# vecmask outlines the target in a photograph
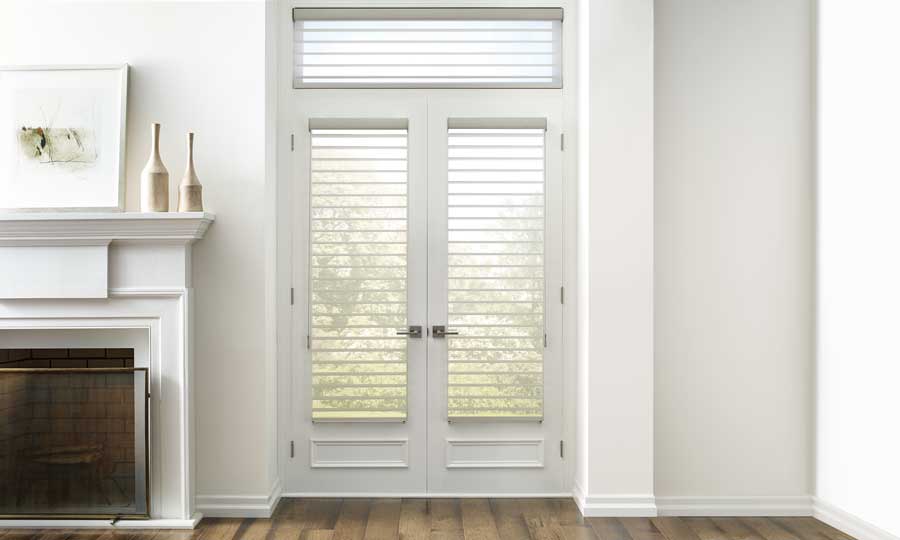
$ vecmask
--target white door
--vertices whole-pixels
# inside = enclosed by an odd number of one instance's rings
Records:
[[[429,324],[443,326],[447,334],[434,333],[428,343],[428,488],[430,492],[460,494],[496,493],[545,494],[563,492],[563,467],[559,449],[562,438],[561,308],[558,297],[562,278],[560,117],[557,93],[516,94],[484,92],[476,98],[450,93],[429,100],[429,265],[428,302]]]
[[[426,491],[426,337],[408,334],[410,326],[426,325],[426,187],[426,105],[424,97],[399,94],[356,93],[354,98],[336,99],[331,92],[305,95],[295,135],[296,209],[294,252],[295,285],[305,294],[295,300],[295,354],[293,382],[292,458],[289,462],[289,491],[304,494],[419,493]]]
[[[563,422],[559,289],[562,277],[560,116],[558,92],[515,92],[470,91],[382,93],[373,90],[305,98],[295,142],[299,192],[295,241],[295,283],[309,283],[296,305],[310,307],[307,315],[295,311],[296,342],[310,346],[296,351],[292,428],[295,453],[289,463],[289,492],[307,494],[550,494],[564,491],[563,464],[559,449]],[[399,335],[418,325],[422,335]]]

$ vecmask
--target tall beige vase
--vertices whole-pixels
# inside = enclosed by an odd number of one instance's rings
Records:
[[[150,157],[141,175],[141,212],[167,212],[169,208],[169,174],[160,157],[159,150],[160,123],[152,123],[151,128],[151,137],[152,143]]]
[[[188,156],[186,169],[179,188],[178,212],[198,212],[203,211],[202,196],[202,186],[199,181],[194,168],[193,155],[193,145],[194,133],[190,131],[187,135],[187,150]]]

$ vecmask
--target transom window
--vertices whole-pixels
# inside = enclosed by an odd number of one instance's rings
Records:
[[[562,87],[561,68],[561,35],[562,9],[552,8],[295,8],[294,13],[294,87],[354,88],[443,88],[458,87],[481,88],[558,88]]]

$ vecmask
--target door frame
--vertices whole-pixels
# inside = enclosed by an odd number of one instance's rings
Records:
[[[274,358],[274,368],[267,377],[274,394],[271,403],[275,419],[271,427],[275,446],[272,458],[276,466],[270,498],[313,496],[289,481],[292,405],[296,399],[292,394],[291,373],[297,361],[306,361],[305,332],[295,332],[295,316],[306,321],[305,301],[306,261],[295,261],[295,220],[307,217],[295,215],[296,202],[306,192],[297,184],[293,135],[297,129],[295,112],[300,102],[312,93],[327,93],[343,100],[352,93],[369,92],[378,96],[387,92],[400,97],[424,90],[392,89],[388,90],[293,89],[293,31],[292,8],[297,7],[445,7],[452,3],[453,7],[478,7],[484,4],[478,0],[298,0],[285,0],[276,4],[268,14],[267,28],[272,30],[267,47],[267,74],[275,83],[275,88],[267,89],[267,131],[273,131],[278,142],[269,155],[274,181],[267,185],[266,207],[271,210],[266,225],[270,238],[267,248],[267,331],[267,355]],[[562,306],[563,318],[562,351],[563,439],[565,446],[563,493],[555,494],[570,496],[574,487],[575,462],[578,458],[576,443],[576,313],[578,292],[576,288],[577,176],[579,168],[578,143],[579,83],[576,51],[578,23],[575,0],[493,0],[492,5],[498,7],[562,7],[565,11],[563,34],[563,88],[548,91],[558,92],[562,95],[564,150],[562,154],[563,220],[563,283],[566,299]],[[447,89],[425,91],[457,94],[491,92],[486,89]],[[402,496],[436,496],[428,493],[409,493]],[[300,229],[301,241],[305,241],[305,233]]]

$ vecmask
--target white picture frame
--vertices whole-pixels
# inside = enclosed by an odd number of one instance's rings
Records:
[[[0,66],[0,212],[122,212],[125,206],[125,167],[128,64],[110,65],[6,66]]]

